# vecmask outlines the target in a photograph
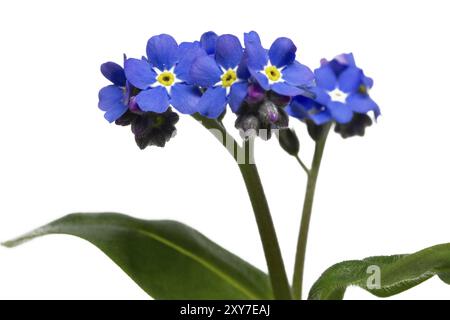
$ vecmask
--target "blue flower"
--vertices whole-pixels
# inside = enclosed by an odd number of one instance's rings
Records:
[[[236,112],[247,95],[248,81],[248,77],[244,69],[239,68],[243,54],[243,49],[238,38],[234,35],[220,35],[215,42],[214,56],[208,54],[197,57],[190,70],[190,76],[193,83],[206,89],[198,103],[197,108],[198,112],[207,117],[216,118],[223,113],[228,102],[233,112]]]
[[[314,75],[310,69],[302,64],[295,60],[297,48],[290,39],[283,37],[276,39],[271,46],[269,50],[263,48],[258,34],[253,31],[244,35],[245,48],[248,59],[248,69],[250,73],[264,90],[272,90],[281,95],[292,97],[302,94],[304,91],[302,87],[310,85],[314,79]]]
[[[354,59],[352,54],[343,54],[330,61],[322,60],[321,67],[315,70],[316,86],[311,88],[312,96],[308,98],[303,96],[295,97],[289,106],[288,111],[291,115],[300,119],[309,118],[319,125],[327,122],[333,120],[341,124],[349,123],[352,119],[355,113],[361,114],[365,114],[372,110],[376,118],[381,114],[378,106],[369,96],[368,91],[373,85],[373,80],[365,76],[362,70],[356,66]]]
[[[198,88],[190,84],[189,77],[189,70],[193,60],[199,55],[205,53],[198,44],[185,42],[178,45],[174,38],[169,35],[163,34],[150,38],[147,44],[147,59],[127,59],[125,62],[125,73],[128,80],[131,84],[142,91],[136,97],[136,102],[141,110],[148,112],[162,113],[166,111],[170,105],[183,114],[191,114],[195,112],[195,108],[200,98],[201,94]]]
[[[104,116],[110,123],[113,122],[122,116],[128,110],[128,96],[127,83],[124,70],[121,66],[113,62],[107,62],[101,65],[101,72],[106,78],[112,82],[112,85],[109,85],[101,89],[99,93],[99,101],[98,105],[101,110],[106,112]]]

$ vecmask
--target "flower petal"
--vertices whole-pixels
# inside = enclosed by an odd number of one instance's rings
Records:
[[[355,92],[361,84],[362,82],[362,75],[363,77],[362,71],[358,68],[354,67],[350,67],[341,73],[338,80],[339,84],[339,88],[344,92]]]
[[[215,56],[216,60],[223,68],[227,70],[231,68],[232,69],[238,66],[240,62],[242,57],[243,51],[241,44],[238,38],[234,35],[226,34],[227,35],[222,35],[217,39],[216,46]]]
[[[141,92],[136,96],[136,100],[141,110],[145,111],[149,111],[159,113],[165,112],[169,106],[169,97],[165,88],[158,86],[158,87],[146,90]]]
[[[202,48],[195,46],[185,50],[181,56],[179,63],[175,66],[174,72],[177,78],[184,81],[188,83],[192,83],[192,80],[190,78],[190,71],[194,61],[201,56],[206,56],[206,52]]]
[[[215,87],[213,88],[209,88],[203,95],[198,103],[197,108],[200,114],[209,118],[217,118],[222,114],[225,109],[227,101],[226,96],[226,92],[225,88],[221,87]]]
[[[125,62],[125,71],[126,77],[131,84],[135,87],[143,90],[148,88],[152,84],[156,81],[156,74],[153,70],[151,66],[147,61],[135,59],[127,59]]]
[[[321,125],[333,119],[330,114],[324,107],[313,100],[303,96],[299,96],[292,99],[290,105],[285,110],[292,116],[301,120],[310,119],[317,125]]]
[[[110,110],[106,111],[106,112],[104,115],[105,119],[109,122],[111,123],[117,120],[118,119],[127,112],[128,108],[127,106],[122,103],[118,103],[114,105],[113,105]]]
[[[254,69],[249,69],[250,72],[252,76],[258,83],[263,89],[267,91],[270,90],[270,85],[266,75],[265,75],[258,71],[252,70]]]
[[[101,89],[98,96],[99,98],[99,103],[98,105],[101,110],[106,111],[110,109],[111,105],[116,103],[119,102],[123,104],[124,98],[124,94],[123,90],[119,87],[114,85],[110,85]]]
[[[323,110],[325,111],[319,111],[318,113],[314,113],[309,115],[310,119],[317,125],[322,125],[330,121],[332,121],[332,116],[328,110]]]
[[[102,111],[106,111],[105,115],[105,119],[107,119],[110,123],[113,122],[119,118],[127,111],[128,107],[124,103],[124,94],[123,89],[119,87],[114,85],[110,85],[101,89],[99,93],[99,101],[98,106]]]
[[[169,70],[174,66],[178,59],[178,47],[177,43],[173,37],[169,35],[165,34],[161,34],[150,38],[147,44],[147,55],[150,63],[157,67],[160,71]]]
[[[314,95],[314,100],[320,104],[325,105],[329,104],[328,103],[331,99],[330,95],[326,91],[319,87],[314,87],[309,89]]]
[[[329,91],[331,91],[335,89],[337,85],[337,79],[335,74],[332,69],[329,65],[324,65],[314,71],[317,86],[318,86],[325,89]]]
[[[177,84],[172,87],[170,104],[181,113],[186,114],[192,114],[198,111],[196,109],[201,96],[200,90],[196,87],[191,85],[183,84]]]
[[[249,79],[251,75],[248,69],[248,55],[246,51],[244,51],[243,54],[242,58],[238,66],[237,73],[238,78],[243,80],[247,80]]]
[[[222,72],[216,62],[212,57],[208,56],[198,56],[194,61],[190,69],[189,76],[193,83],[200,86],[205,87],[210,87],[214,85],[219,82],[222,74]]]
[[[352,53],[349,53],[345,54],[341,54],[335,57],[334,60],[335,60],[343,65],[355,67],[356,65],[354,57]]]
[[[305,91],[301,89],[286,83],[287,82],[278,82],[273,84],[272,83],[271,89],[275,92],[279,94],[284,96],[293,97],[301,94]]]
[[[231,110],[235,113],[238,111],[243,101],[246,97],[247,96],[248,82],[244,81],[246,82],[238,82],[232,85],[231,87],[230,94],[228,98],[229,104],[231,108]]]
[[[262,47],[261,42],[259,36],[256,32],[252,31],[249,33],[245,33],[244,36],[245,49],[247,53],[248,57],[248,64],[249,68],[253,69],[258,71],[263,69],[266,66],[269,59],[268,55],[267,50]]]
[[[106,62],[101,65],[101,72],[104,76],[106,78],[112,82],[115,85],[124,87],[126,83],[126,79],[125,75],[124,70],[121,66],[116,63],[112,62]]]
[[[363,74],[363,79],[362,81],[364,86],[365,86],[369,89],[373,87],[374,82],[373,79],[364,75]]]
[[[339,123],[346,123],[350,122],[353,116],[353,113],[349,106],[340,102],[336,101],[330,101],[326,106],[328,110],[334,119]]]
[[[280,37],[274,41],[272,45],[269,50],[269,54],[270,60],[272,64],[278,67],[282,67],[291,64],[295,60],[295,56],[297,48],[291,39],[284,37]]]
[[[302,64],[296,61],[286,67],[282,72],[282,78],[288,83],[292,85],[299,86],[311,84],[314,79],[314,74],[309,68]]]
[[[184,42],[180,43],[178,47],[178,51],[177,55],[179,59],[183,58],[184,55],[189,51],[195,48],[201,48],[199,42],[197,41],[193,41],[195,42]]]
[[[364,114],[370,111],[373,111],[376,118],[381,114],[380,110],[378,106],[370,97],[370,96],[357,93],[356,94],[352,94],[348,96],[346,101],[348,106],[355,112],[360,113],[364,113]]]
[[[215,54],[216,46],[216,41],[218,37],[218,35],[211,31],[210,31],[203,33],[200,39],[201,47],[205,50],[208,55],[212,55]]]

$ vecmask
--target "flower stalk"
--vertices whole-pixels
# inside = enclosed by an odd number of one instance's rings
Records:
[[[292,290],[294,299],[302,300],[302,290],[304,270],[306,250],[310,223],[316,187],[319,171],[326,142],[330,128],[330,125],[325,125],[315,144],[315,149],[311,167],[307,175],[307,183],[303,206],[301,222],[297,246],[294,269],[293,284]]]
[[[205,118],[197,114],[192,116],[201,123],[205,128],[219,130],[222,134],[222,144],[227,147],[226,139],[232,139],[233,143],[233,150],[227,149],[237,162],[247,190],[253,209],[261,240],[265,256],[271,282],[273,293],[275,299],[288,300],[292,299],[291,291],[286,272],[273,222],[268,204],[258,171],[253,159],[253,142],[246,140],[242,148],[231,135],[229,135],[225,128],[218,120]],[[245,152],[245,160],[243,164],[238,161],[238,150]]]

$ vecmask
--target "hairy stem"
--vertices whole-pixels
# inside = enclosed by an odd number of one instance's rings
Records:
[[[307,183],[303,207],[300,230],[298,239],[294,270],[293,283],[293,295],[294,299],[302,299],[302,291],[304,268],[307,243],[309,229],[316,185],[322,158],[330,126],[326,126],[318,140],[316,141],[314,154],[311,167],[308,173]]]
[[[194,114],[194,118],[200,122],[205,128],[219,130],[222,134],[222,143],[227,149],[236,161],[238,165],[246,186],[247,190],[253,209],[261,240],[267,264],[272,287],[275,299],[280,299],[287,300],[292,298],[289,284],[282,257],[271,215],[267,201],[257,168],[253,160],[253,150],[251,141],[246,141],[242,147],[230,136],[224,127],[219,121],[202,117]],[[237,151],[245,151],[245,161],[239,163]],[[220,141],[220,137],[216,136]]]

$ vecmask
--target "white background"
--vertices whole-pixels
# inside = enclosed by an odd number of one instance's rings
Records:
[[[450,64],[448,1],[220,1],[1,1],[0,3],[0,81],[1,103],[0,144],[0,240],[6,240],[71,212],[114,211],[149,219],[175,219],[189,224],[226,248],[265,270],[265,262],[250,204],[237,168],[225,150],[191,118],[183,116],[178,125],[178,136],[163,149],[151,148],[140,152],[128,129],[108,124],[97,107],[97,91],[108,82],[99,73],[100,63],[110,60],[121,62],[123,52],[134,58],[144,54],[147,39],[154,34],[170,33],[179,41],[195,40],[206,30],[240,35],[248,30],[258,30],[266,47],[278,36],[290,36],[298,46],[298,59],[312,68],[317,67],[321,58],[352,51],[358,63],[376,81],[372,95],[382,108],[382,116],[378,124],[370,128],[364,138],[342,139],[334,133],[329,140],[320,177],[311,228],[306,267],[306,289],[310,286],[324,270],[336,262],[369,256],[412,252],[439,243],[450,242],[450,208],[449,199],[450,163],[448,121],[450,114],[448,95]],[[0,248],[0,298],[86,299],[148,299],[147,295],[99,250],[83,240],[66,236],[48,236],[14,249]],[[305,177],[295,160],[280,151],[277,141],[258,143],[256,156],[276,225],[288,273],[292,271]],[[450,298],[450,288],[435,278],[395,298],[409,299]],[[310,159],[312,147],[303,124],[294,119],[291,123],[301,136],[303,158]],[[345,297],[351,299],[365,299],[374,297],[353,287]],[[226,121],[232,126],[234,118],[231,114]]]

